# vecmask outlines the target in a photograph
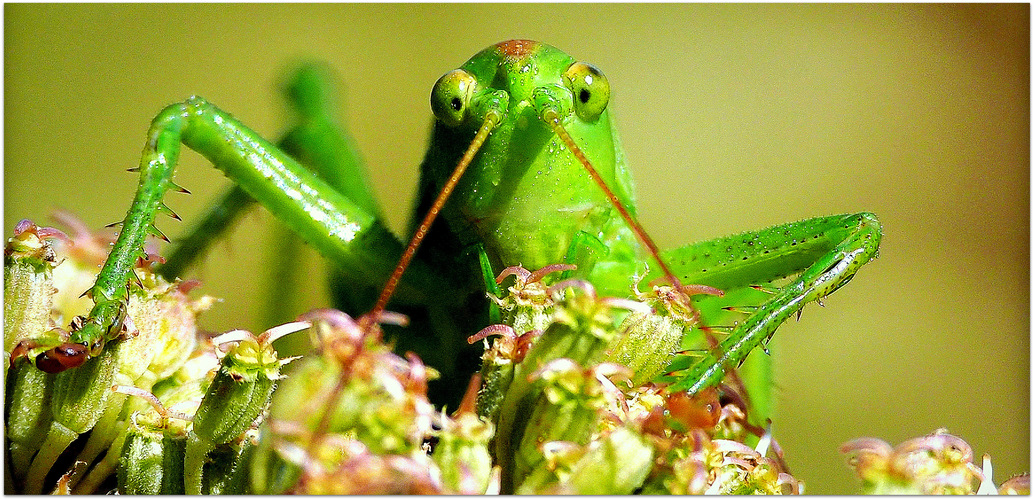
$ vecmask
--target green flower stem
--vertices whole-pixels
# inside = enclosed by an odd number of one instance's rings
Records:
[[[238,495],[246,493],[249,482],[249,477],[247,468],[256,447],[250,438],[244,438],[239,445],[234,444],[218,446],[210,455],[211,460],[205,466],[203,493],[207,495]]]
[[[589,445],[587,450],[568,463],[558,458],[555,471],[545,467],[536,468],[520,488],[517,494],[533,494],[541,492],[541,488],[560,478],[564,488],[556,493],[587,495],[626,495],[631,494],[642,485],[653,465],[654,455],[654,448],[642,435],[623,427],[616,429],[605,436]]]
[[[215,448],[216,444],[202,438],[191,432],[187,438],[184,459],[184,489],[186,494],[191,495],[198,495],[202,494],[203,476],[203,468],[209,452]]]
[[[126,399],[125,394],[113,393],[109,398],[105,411],[92,430],[86,444],[77,459],[90,464],[113,445],[115,439],[125,428],[126,422],[120,417],[123,413],[123,406]]]
[[[51,467],[67,447],[78,437],[79,433],[64,426],[57,422],[52,422],[48,430],[46,437],[31,464],[26,479],[24,493],[35,495],[43,494],[45,478]]]
[[[608,306],[598,303],[593,293],[578,290],[556,306],[555,320],[529,350],[525,359],[515,370],[514,378],[508,390],[499,414],[495,451],[497,462],[501,468],[501,493],[511,493],[528,470],[519,464],[519,449],[525,447],[525,441],[531,446],[544,441],[537,435],[529,433],[527,427],[534,425],[536,429],[541,429],[531,417],[537,407],[547,403],[529,376],[536,370],[550,361],[562,358],[568,358],[584,366],[592,366],[602,359],[605,349],[616,333]]]
[[[129,428],[128,422],[127,425],[121,428],[118,433],[114,438],[102,458],[91,468],[87,474],[73,489],[73,494],[80,495],[95,493],[97,489],[116,469],[120,462],[121,455]]]

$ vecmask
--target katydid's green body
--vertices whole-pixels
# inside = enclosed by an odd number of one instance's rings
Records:
[[[416,324],[397,333],[399,350],[413,350],[445,376],[438,386],[457,396],[479,360],[464,340],[487,322],[486,277],[514,264],[533,269],[564,262],[579,265],[573,276],[588,279],[602,295],[632,296],[638,278],[649,270],[643,283],[663,276],[652,257],[548,122],[554,117],[583,152],[622,206],[635,216],[631,179],[606,105],[609,89],[601,73],[550,46],[527,41],[508,41],[486,49],[436,84],[431,103],[437,117],[422,171],[417,217],[421,217],[486,120],[498,120],[459,183],[402,280],[390,308],[410,314]],[[373,304],[372,290],[384,284],[404,248],[381,223],[367,183],[348,148],[334,149],[336,129],[322,125],[329,114],[313,110],[326,103],[316,86],[316,97],[295,96],[305,111],[303,124],[283,142],[292,155],[322,171],[338,166],[351,174],[331,184],[290,157],[199,97],[166,108],[153,122],[141,163],[140,187],[116,244],[91,293],[97,306],[69,341],[90,347],[94,356],[118,336],[134,260],[143,255],[144,237],[155,232],[154,215],[167,210],[162,200],[170,187],[180,142],[203,154],[247,193],[338,266],[342,277],[333,286],[344,295],[340,305],[350,313],[362,313]],[[846,283],[877,251],[881,232],[876,217],[865,213],[813,219],[680,248],[661,254],[682,283],[710,285],[726,292],[724,297],[694,296],[701,326],[735,325],[719,346],[701,357],[673,356],[672,389],[695,391],[719,384],[727,370],[734,369],[787,318]],[[703,332],[686,333],[699,349]],[[479,258],[487,256],[492,271],[483,271]],[[48,356],[43,345],[30,355]],[[768,371],[760,370],[763,386]]]
[[[634,213],[632,182],[607,110],[587,121],[575,113],[573,91],[564,85],[563,73],[576,60],[551,46],[515,41],[483,50],[460,68],[476,78],[473,101],[484,95],[501,94],[500,105],[507,117],[493,130],[442,212],[450,232],[456,234],[464,245],[482,244],[497,270],[517,263],[531,270],[563,262],[577,240],[595,239],[608,252],[597,261],[596,270],[606,269],[589,280],[604,294],[628,295],[641,255],[628,227],[558,137],[539,118],[535,99],[556,99],[568,108],[562,122],[596,169],[626,207]],[[422,197],[431,198],[439,191],[480,124],[473,118],[454,127],[437,120],[422,170]]]

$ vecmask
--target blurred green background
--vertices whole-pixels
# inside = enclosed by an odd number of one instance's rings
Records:
[[[45,223],[52,208],[70,208],[94,228],[123,218],[138,179],[123,170],[136,165],[150,118],[166,104],[201,94],[269,138],[278,138],[288,117],[276,88],[287,65],[301,56],[324,59],[336,67],[346,84],[342,117],[362,148],[392,228],[400,230],[408,213],[429,128],[428,92],[438,76],[492,43],[511,38],[537,38],[598,66],[607,74],[627,156],[635,170],[642,222],[663,248],[817,215],[868,210],[878,214],[886,230],[879,259],[861,270],[852,283],[780,330],[776,363],[780,412],[774,429],[794,471],[812,493],[855,493],[856,482],[836,448],[851,438],[874,435],[893,444],[945,427],[993,458],[997,482],[1029,469],[1030,436],[1029,165],[1029,5],[13,5],[4,5],[4,233],[23,217]],[[259,270],[268,215],[257,209],[196,273],[207,293],[227,299],[202,319],[210,330],[265,329],[253,307],[261,300]],[[189,222],[228,182],[191,152],[184,156],[177,180],[195,195],[169,195],[168,204]],[[308,307],[325,304],[323,273],[312,271]],[[188,225],[160,218],[159,227],[173,238]],[[318,257],[310,256],[307,265],[323,266]]]

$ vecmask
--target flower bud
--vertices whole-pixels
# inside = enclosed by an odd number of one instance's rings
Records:
[[[663,374],[671,362],[674,354],[682,349],[683,337],[688,328],[697,322],[692,311],[688,310],[670,286],[656,286],[651,293],[638,295],[649,307],[649,311],[633,311],[626,316],[619,329],[622,333],[608,349],[607,361],[618,363],[630,368],[634,374],[631,381],[633,387],[653,380],[659,375]]]
[[[184,469],[187,494],[202,494],[203,467],[207,459],[207,454],[217,445],[227,443],[240,437],[243,432],[252,426],[260,414],[267,406],[275,386],[275,381],[279,379],[281,367],[291,360],[280,360],[272,346],[272,341],[265,334],[257,338],[246,332],[230,332],[222,337],[223,342],[238,341],[223,358],[219,369],[199,407],[194,416],[191,430],[188,436]],[[217,337],[214,342],[221,343]]]
[[[492,465],[488,444],[493,436],[494,426],[470,412],[462,412],[452,418],[442,415],[441,430],[436,433],[438,441],[431,456],[441,473],[444,490],[463,494],[484,494],[490,480]]]
[[[55,253],[50,243],[41,233],[42,229],[27,221],[22,221],[16,229],[15,235],[10,238],[5,246],[4,263],[4,350],[9,356],[21,341],[37,337],[50,329],[50,315],[55,291],[53,283],[53,270],[57,261]],[[4,366],[6,371],[9,365],[9,361],[5,355]]]
[[[117,471],[120,494],[139,495],[184,495],[183,470],[183,462],[186,440],[183,436],[175,436],[151,430],[144,430],[131,425],[123,447]]]
[[[538,493],[592,495],[628,495],[636,491],[643,483],[653,466],[654,449],[650,442],[641,435],[627,428],[619,427],[602,435],[588,444],[552,457],[549,466],[560,482],[534,492],[523,485],[519,493],[527,494]],[[526,485],[531,487],[530,480]]]
[[[892,449],[887,443],[875,438],[860,438],[844,444],[840,451],[849,455],[849,463],[862,481],[864,492],[872,494],[971,494],[975,492],[977,480],[983,478],[982,471],[972,463],[973,453],[969,443],[940,429],[929,435],[909,440]]]
[[[429,371],[414,355],[404,360],[382,342],[378,327],[358,323],[340,311],[316,311],[303,317],[313,321],[312,331],[319,337],[320,355],[308,357],[293,365],[284,381],[275,393],[251,467],[252,490],[262,494],[301,493],[380,494],[396,492],[442,492],[441,481],[432,481],[434,466],[423,445],[431,434],[435,412],[426,395]],[[412,475],[401,479],[400,470]]]

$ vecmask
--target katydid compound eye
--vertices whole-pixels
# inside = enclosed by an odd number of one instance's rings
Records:
[[[609,83],[601,71],[594,66],[581,62],[575,62],[568,67],[563,76],[565,84],[573,93],[575,113],[583,120],[592,122],[596,121],[606,108],[609,101],[610,91]]]
[[[432,90],[430,103],[433,113],[437,119],[449,126],[454,127],[462,123],[466,117],[476,84],[476,77],[461,69],[456,69],[445,74],[436,82]]]

